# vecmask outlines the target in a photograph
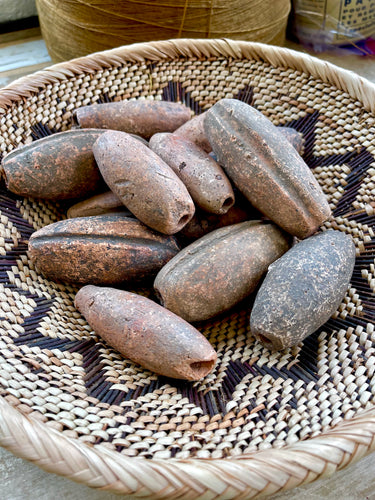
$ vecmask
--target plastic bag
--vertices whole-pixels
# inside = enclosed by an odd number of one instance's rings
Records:
[[[328,51],[346,51],[360,55],[375,55],[375,0],[293,0],[293,12],[291,18],[291,34],[304,46],[316,52]]]

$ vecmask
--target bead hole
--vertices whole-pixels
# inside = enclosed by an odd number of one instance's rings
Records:
[[[222,205],[222,208],[227,209],[228,209],[233,205],[234,201],[232,197],[228,197],[228,199],[227,197]]]

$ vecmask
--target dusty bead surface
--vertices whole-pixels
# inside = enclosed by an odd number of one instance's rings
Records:
[[[290,243],[290,237],[272,223],[265,223],[258,221],[248,221],[215,230],[192,243],[183,249],[160,270],[155,279],[154,286],[160,301],[165,307],[188,321],[198,321],[207,319],[229,309],[253,292],[255,288],[270,264],[288,250]]]
[[[177,135],[189,140],[205,151],[207,153],[211,152],[212,148],[207,138],[205,133],[203,124],[205,116],[205,112],[194,116],[188,121],[181,126],[172,133],[175,135]]]
[[[298,243],[270,266],[266,276],[257,293],[250,317],[250,327],[252,332],[258,340],[271,349],[279,350],[296,345],[319,328],[332,316],[339,306],[349,286],[355,262],[355,247],[351,237],[338,230],[329,230],[314,235]]]
[[[91,283],[96,284],[117,284],[128,282],[146,280],[155,275],[159,269],[179,251],[179,247],[174,237],[160,234],[150,229],[136,219],[117,215],[100,215],[89,217],[84,217],[63,220],[46,226],[32,234],[29,241],[29,256],[39,272],[49,279],[60,282],[65,282],[81,284]]]
[[[222,99],[206,112],[204,123],[206,133],[220,164],[234,183],[256,208],[286,231],[300,239],[310,236],[330,217],[331,212],[327,199],[310,169],[295,149],[284,137],[278,128],[267,118],[254,108],[236,99]]]
[[[148,140],[153,134],[161,132],[172,132],[178,128],[191,118],[191,109],[182,104],[168,101],[148,100],[141,99],[132,101],[121,101],[83,106],[75,110],[75,118],[78,124],[83,128],[100,128],[118,130],[138,135]]]
[[[124,216],[132,214],[128,211],[120,199],[111,191],[106,191],[106,192],[95,195],[72,206],[68,209],[67,214],[68,218],[82,217],[89,216],[106,214],[122,211]]]
[[[162,233],[171,234],[178,232],[194,215],[195,208],[194,203],[185,185],[168,165],[157,155],[147,147],[127,133],[118,131],[109,131],[101,135],[93,147],[94,155],[103,177],[111,191],[117,195],[123,203],[137,218],[150,227]]]
[[[207,153],[211,153],[212,149],[211,145],[206,135],[204,128],[204,120],[207,112],[202,113],[194,116],[188,121],[176,130],[173,133],[193,142]],[[300,154],[302,154],[304,141],[301,133],[291,127],[279,127],[278,129],[297,151]]]
[[[157,374],[169,377],[194,381],[203,378],[213,369],[217,358],[216,352],[206,338],[190,324],[148,298],[122,290],[88,285],[79,290],[75,299],[75,305],[85,318],[96,334],[124,356]]]
[[[231,184],[224,171],[215,160],[192,142],[176,135],[168,133],[162,133],[153,135],[149,142],[149,147],[167,163],[186,186],[192,198],[197,205],[208,212],[220,214],[225,214],[234,203],[235,199]]]
[[[8,154],[3,160],[2,165],[7,188],[14,193],[24,196],[29,196],[46,199],[72,199],[95,193],[98,189],[103,187],[104,183],[96,163],[92,150],[93,144],[103,132],[103,130],[87,130],[70,130],[58,133],[39,139],[28,145],[19,148]]]
[[[278,127],[278,130],[284,135],[285,139],[289,141],[289,142],[296,150],[300,155],[303,153],[304,144],[304,140],[302,134],[298,132],[298,131],[291,127]]]

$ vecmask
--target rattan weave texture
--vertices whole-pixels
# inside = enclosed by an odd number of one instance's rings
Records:
[[[92,486],[129,494],[155,498],[251,498],[284,490],[329,474],[375,449],[375,333],[374,324],[375,90],[374,86],[352,73],[290,50],[248,42],[228,40],[172,40],[127,46],[63,63],[22,79],[0,91],[0,148],[2,156],[23,143],[71,127],[73,109],[86,104],[120,99],[147,98],[183,101],[199,114],[223,96],[237,98],[253,104],[278,126],[292,126],[303,134],[305,141],[304,157],[318,179],[331,204],[334,218],[321,229],[335,228],[352,235],[358,252],[351,285],[338,311],[323,327],[296,348],[272,354],[254,340],[248,327],[249,306],[243,305],[229,314],[199,325],[217,350],[219,359],[213,374],[193,384],[163,378],[141,369],[100,342],[74,307],[75,288],[47,281],[34,270],[27,256],[27,238],[36,229],[65,216],[65,206],[15,196],[0,187],[0,445],[48,470]]]

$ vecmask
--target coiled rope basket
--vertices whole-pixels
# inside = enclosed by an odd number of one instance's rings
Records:
[[[314,172],[330,202],[335,217],[325,226],[350,233],[358,250],[351,286],[337,312],[325,325],[294,349],[272,353],[254,341],[248,326],[248,311],[245,306],[199,326],[218,352],[218,362],[214,372],[198,383],[188,383],[156,376],[120,356],[97,338],[72,304],[77,288],[50,282],[37,273],[27,258],[27,241],[32,231],[65,216],[65,207],[49,202],[21,198],[7,192],[2,182],[0,196],[0,445],[45,469],[90,486],[144,498],[250,498],[272,494],[321,478],[375,450],[375,395],[374,264],[375,87],[357,75],[311,57],[283,48],[225,39],[195,40],[180,39],[130,45],[63,63],[18,80],[0,91],[1,143],[1,155],[42,136],[71,128],[74,108],[94,102],[146,98],[182,101],[198,114],[223,97],[239,98],[255,106],[278,126],[291,126],[302,133],[305,140],[304,158]]]

